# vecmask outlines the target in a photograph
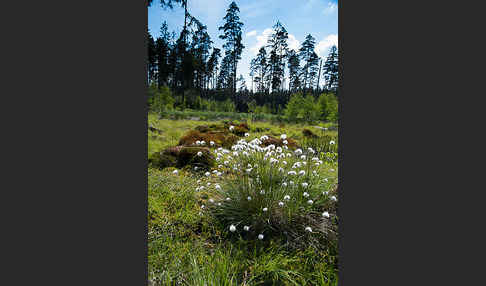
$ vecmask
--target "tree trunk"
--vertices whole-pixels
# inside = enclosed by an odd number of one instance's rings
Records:
[[[187,19],[187,0],[184,3],[185,14],[184,17],[183,37],[183,42],[182,61],[182,68],[184,68],[185,60],[186,39]],[[182,85],[182,106],[184,110],[184,91],[185,87],[184,72],[181,73]]]
[[[320,79],[321,71],[322,61],[322,57],[320,60],[319,70],[317,82],[317,90],[319,93],[320,86],[319,88]]]

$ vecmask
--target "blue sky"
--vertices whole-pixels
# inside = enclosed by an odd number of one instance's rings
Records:
[[[235,0],[240,10],[240,19],[244,25],[242,29],[244,49],[242,53],[242,58],[238,64],[237,75],[243,74],[248,87],[251,88],[251,78],[249,74],[249,65],[261,46],[266,45],[266,41],[271,32],[272,27],[279,19],[289,34],[289,48],[298,49],[309,32],[316,40],[316,51],[320,57],[325,58],[329,51],[330,46],[334,44],[337,46],[338,34],[338,7],[337,0]],[[188,12],[206,25],[214,47],[221,48],[223,43],[218,37],[221,33],[217,28],[222,25],[227,9],[232,0],[188,0]],[[161,24],[166,20],[170,32],[174,30],[178,35],[182,29],[184,21],[184,9],[176,5],[173,10],[161,8],[159,0],[154,0],[152,6],[148,8],[148,28],[154,38],[159,37]]]

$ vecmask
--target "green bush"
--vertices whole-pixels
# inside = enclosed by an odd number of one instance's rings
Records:
[[[228,112],[235,112],[236,110],[235,104],[229,99],[228,99],[224,101],[218,101],[219,105],[219,107],[217,111]]]
[[[184,107],[187,108],[191,108],[198,109],[201,108],[197,105],[199,105],[198,99],[199,95],[196,89],[189,89],[184,91]]]
[[[170,89],[166,85],[159,88],[154,84],[150,84],[148,92],[148,97],[150,109],[160,114],[165,111],[169,110],[173,110],[174,106],[175,100],[172,96]]]
[[[290,100],[287,104],[285,109],[284,110],[284,114],[287,120],[292,121],[298,121],[299,119],[300,110],[302,109],[302,104],[304,100],[302,93],[298,92],[300,93],[293,94],[290,99]]]
[[[332,122],[337,122],[338,118],[338,101],[336,96],[332,93],[323,93],[319,98],[317,104],[319,106],[320,112],[320,119]]]
[[[303,121],[311,123],[317,121],[319,118],[320,112],[319,107],[316,103],[314,97],[310,94],[304,98],[299,111],[299,117],[303,119]]]
[[[299,92],[300,93],[293,94],[283,112],[284,112],[285,118],[290,122],[306,122],[311,123],[315,122],[319,119],[320,113],[319,106],[313,96],[310,93],[306,96]]]
[[[257,106],[256,100],[252,99],[254,100],[251,101],[247,104],[248,108],[248,112],[251,113],[256,113],[256,109],[258,105]]]

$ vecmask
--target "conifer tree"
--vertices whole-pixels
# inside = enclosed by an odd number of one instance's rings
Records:
[[[273,26],[274,30],[268,41],[268,46],[270,49],[270,58],[269,62],[271,77],[271,85],[272,91],[276,91],[281,87],[285,72],[285,58],[287,55],[288,49],[288,45],[287,41],[288,37],[288,33],[278,20],[277,23]]]
[[[166,8],[168,8],[172,9],[173,7],[173,3],[181,4],[180,3],[184,0],[159,0],[160,2],[161,7]],[[152,5],[153,1],[154,0],[147,0],[147,6],[150,7]]]
[[[169,73],[169,61],[170,40],[167,23],[165,21],[161,27],[160,31],[161,35],[157,38],[155,48],[155,52],[156,50],[155,56],[157,64],[157,82],[159,87],[164,86],[162,85],[167,85],[168,81]]]
[[[149,84],[155,80],[156,79],[155,75],[156,71],[156,47],[155,42],[149,31],[150,30],[147,30],[148,40],[148,53],[147,62],[148,82]]]
[[[339,75],[338,66],[338,52],[337,48],[334,44],[330,50],[330,52],[328,56],[324,65],[324,70],[323,74],[325,79],[326,89],[327,89],[331,91],[337,91],[338,85],[338,79]]]
[[[288,57],[289,79],[289,89],[292,93],[300,87],[300,80],[299,76],[300,70],[300,62],[298,54],[293,50],[289,50],[291,51],[288,53]]]
[[[238,77],[239,86],[240,84],[239,89],[238,91],[241,92],[247,91],[248,89],[246,85],[246,82],[243,76],[244,75],[240,75],[239,79]]]
[[[223,34],[218,37],[226,41],[223,45],[223,47],[225,50],[225,58],[228,57],[228,63],[230,72],[227,76],[231,77],[232,89],[234,96],[236,92],[236,79],[237,63],[241,58],[241,54],[244,47],[242,43],[242,34],[241,30],[243,23],[239,21],[240,19],[238,15],[239,9],[235,2],[233,1],[227,10],[227,15],[222,19],[226,21],[223,26],[219,27],[219,31],[223,31]]]
[[[303,89],[305,89],[309,83],[309,73],[312,67],[314,55],[315,42],[315,38],[308,34],[306,37],[299,50],[299,56],[303,64],[302,71],[301,71],[303,83]]]
[[[190,47],[191,52],[194,58],[194,69],[196,73],[195,78],[194,86],[199,89],[205,88],[206,73],[207,69],[207,63],[209,55],[209,51],[212,42],[208,33],[207,32],[207,27],[199,21],[193,17],[191,17],[190,26],[195,26],[195,28],[192,32],[192,41]]]
[[[253,86],[254,82],[254,77],[257,73],[258,65],[256,60],[255,58],[251,60],[250,65],[250,71],[249,75],[251,76],[252,80],[252,82],[251,91],[254,92]]]
[[[232,60],[230,56],[225,56],[222,61],[218,78],[217,87],[219,89],[232,89],[233,85],[233,78],[231,75],[232,72],[231,67],[231,60]]]
[[[217,72],[218,61],[221,56],[220,51],[221,50],[217,48],[213,48],[211,55],[208,61],[207,68],[208,78],[209,76],[209,82],[212,83],[212,89],[216,87],[214,79],[216,78]]]
[[[308,79],[309,84],[308,85],[309,88],[312,89],[317,85],[318,74],[319,64],[319,59],[318,55],[314,52],[312,53],[308,63],[309,70]]]
[[[265,92],[266,90],[265,80],[268,78],[267,75],[268,66],[267,63],[267,56],[266,51],[264,47],[261,47],[255,59],[255,64],[254,62],[256,75],[254,79],[254,80],[257,85],[257,91],[260,92]]]

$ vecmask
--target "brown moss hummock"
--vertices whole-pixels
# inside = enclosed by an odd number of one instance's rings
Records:
[[[155,167],[162,169],[168,167],[173,167],[182,168],[188,165],[192,165],[200,167],[203,169],[209,169],[215,165],[215,159],[209,148],[205,147],[196,147],[177,146],[173,147],[170,147],[161,152],[157,152],[152,155],[149,160],[149,164]],[[198,152],[201,152],[201,156],[198,156]]]
[[[182,137],[180,138],[179,143],[180,146],[197,146],[195,141],[205,141],[205,146],[211,148],[216,148],[221,147],[229,149],[234,144],[235,144],[238,139],[238,137],[228,132],[218,131],[210,131],[203,133],[199,131],[195,130],[191,130]],[[214,142],[214,146],[211,146],[210,143],[212,141]]]
[[[284,144],[283,143],[283,139],[276,138],[272,136],[268,136],[268,138],[263,141],[262,140],[262,145],[266,146],[270,145],[274,144],[273,145],[282,147]],[[287,146],[291,149],[295,149],[299,147],[296,141],[292,139],[288,138],[287,139]]]
[[[314,134],[311,130],[307,129],[303,129],[303,131],[302,132],[304,137],[311,138],[318,138],[318,136]]]
[[[229,130],[230,125],[231,126],[234,126],[234,128],[231,132],[237,135],[238,136],[243,137],[245,133],[249,132],[250,129],[247,123],[242,123],[238,124],[234,123],[231,121],[227,122],[224,122],[225,129]]]

